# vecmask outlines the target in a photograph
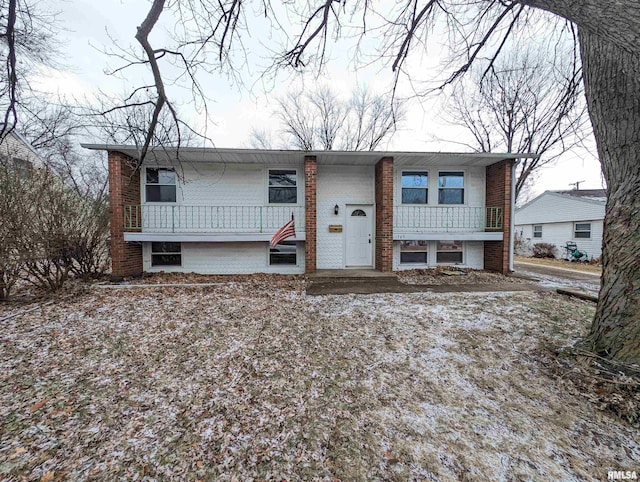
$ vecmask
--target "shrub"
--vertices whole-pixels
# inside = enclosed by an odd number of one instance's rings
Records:
[[[550,243],[534,243],[532,250],[532,256],[536,258],[555,258],[557,254],[557,250],[556,246]]]

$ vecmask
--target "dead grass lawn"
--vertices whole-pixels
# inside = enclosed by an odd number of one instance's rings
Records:
[[[281,277],[265,277],[206,288],[95,289],[72,299],[60,300],[31,312],[3,321],[0,330],[0,480],[408,480],[605,480],[607,470],[639,470],[640,452],[637,430],[604,412],[566,380],[546,369],[546,350],[571,344],[581,335],[593,313],[593,304],[542,293],[357,295],[305,297],[301,279]]]

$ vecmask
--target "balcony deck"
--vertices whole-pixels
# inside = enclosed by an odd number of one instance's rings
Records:
[[[468,240],[497,240],[502,239],[503,220],[503,209],[498,207],[440,206],[407,205],[394,206],[394,240],[401,240],[411,239],[422,240],[455,239]]]
[[[145,205],[124,205],[124,223],[125,239],[132,241],[150,241],[171,239],[181,241],[268,241],[272,235],[294,216],[296,228],[296,240],[304,240],[305,222],[304,206],[259,206],[249,205],[245,206],[175,205],[163,205],[147,204]]]

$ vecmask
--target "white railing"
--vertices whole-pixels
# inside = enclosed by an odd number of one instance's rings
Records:
[[[181,205],[126,205],[124,209],[124,231],[167,232],[203,232],[246,232],[267,233],[274,232],[281,227],[294,216],[297,231],[304,231],[305,227],[304,207],[300,206],[220,206],[198,205],[189,206]]]
[[[453,232],[499,230],[503,228],[503,209],[499,207],[427,206],[402,205],[394,207],[394,229],[400,230],[422,232]]]

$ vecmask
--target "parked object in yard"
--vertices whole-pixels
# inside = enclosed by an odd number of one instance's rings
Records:
[[[572,262],[581,261],[586,262],[589,260],[588,255],[586,251],[582,251],[578,249],[577,243],[571,241],[567,241],[564,248],[566,253],[565,255],[567,260]]]

